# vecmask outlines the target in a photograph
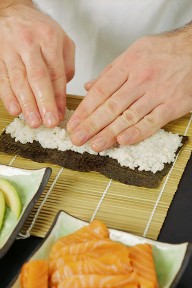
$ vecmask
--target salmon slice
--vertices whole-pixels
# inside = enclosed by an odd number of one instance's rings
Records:
[[[119,242],[112,241],[111,239],[103,239],[99,240],[95,239],[89,241],[78,243],[74,243],[70,245],[64,245],[57,251],[54,252],[56,253],[50,253],[50,259],[52,259],[60,257],[66,255],[77,255],[89,253],[97,253],[97,255],[110,252],[111,250],[113,251],[116,249],[123,249],[124,251],[127,249],[125,245],[124,245]]]
[[[86,260],[90,258],[92,258],[88,255],[90,254],[82,254],[78,255],[65,255],[58,257],[60,258],[53,259],[49,261],[49,271],[51,275],[59,268],[62,267],[68,263],[71,262],[81,261]]]
[[[21,288],[48,288],[48,261],[44,260],[35,260],[28,262],[23,265],[21,270],[20,277],[20,284]]]
[[[56,269],[69,262],[84,260],[86,260],[89,258],[96,258],[103,255],[116,251],[121,252],[127,254],[128,250],[126,246],[118,242],[115,242],[109,239],[105,239],[101,240],[95,240],[89,241],[82,243],[63,246],[58,252],[59,253],[54,253],[54,257],[50,258],[49,266],[52,274]]]
[[[137,274],[142,288],[157,288],[158,284],[155,266],[153,258],[152,250],[152,246],[149,244],[139,244],[128,248],[130,253],[130,256],[131,264],[134,270]]]
[[[111,275],[107,276],[103,275],[76,275],[69,278],[67,278],[63,281],[56,287],[61,288],[139,288],[139,284],[136,280],[135,281],[136,277],[134,273],[131,273],[127,275]],[[51,288],[53,288],[52,285]]]
[[[123,252],[119,252],[114,250],[114,252],[109,254],[106,254],[96,259],[90,258],[86,260],[82,261],[70,262],[56,270],[56,272],[52,275],[51,280],[52,283],[58,283],[62,281],[66,278],[73,276],[73,275],[88,274],[106,275],[129,274],[133,269],[130,264],[129,255],[129,253],[127,249],[125,254],[123,250]]]
[[[98,220],[93,220],[89,225],[85,226],[71,234],[60,238],[60,241],[66,245],[69,245],[73,243],[78,243],[83,242],[87,240],[96,239],[109,238],[109,232],[105,224],[102,222]]]
[[[99,239],[109,238],[109,232],[105,224],[102,222],[98,220],[95,220],[88,225],[80,229],[69,235],[63,237],[58,240],[53,246],[50,253],[50,258],[54,258],[54,254],[59,252],[58,251],[64,246],[62,245],[70,245],[76,243],[80,243],[88,241],[88,240]]]

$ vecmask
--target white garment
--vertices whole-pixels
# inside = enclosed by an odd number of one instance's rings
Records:
[[[71,94],[81,95],[85,95],[84,83],[97,77],[104,67],[129,47],[135,40],[144,35],[151,34],[174,29],[192,21],[192,0],[38,0],[37,2],[40,8],[57,20],[66,32],[74,41],[76,45],[76,73],[74,78],[68,85],[67,92]]]

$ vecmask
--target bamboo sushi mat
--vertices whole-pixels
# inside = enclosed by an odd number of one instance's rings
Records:
[[[66,169],[59,166],[46,163],[44,164],[35,162],[15,155],[14,157],[6,154],[0,153],[0,163],[26,169],[37,169],[45,167],[52,167],[52,174],[45,190],[23,226],[21,233],[24,237],[31,235],[44,237],[49,229],[58,211],[63,210],[70,214],[88,222],[96,218],[104,221],[109,227],[126,231],[142,236],[154,239],[157,239],[159,233],[165,219],[168,210],[192,150],[192,138],[190,138],[187,144],[183,147],[169,173],[163,180],[158,188],[152,189],[126,185],[109,179],[99,173],[93,172],[79,172]],[[174,133],[178,133],[182,135],[192,135],[192,115],[189,114],[184,117],[169,124],[164,128]],[[12,121],[12,117],[9,116],[0,103],[0,132]],[[67,105],[69,109],[75,109],[82,98],[76,96],[68,95],[67,100]]]

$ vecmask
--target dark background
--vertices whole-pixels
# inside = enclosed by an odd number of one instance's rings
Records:
[[[169,210],[165,221],[158,238],[159,241],[170,243],[175,243],[192,242],[192,155],[187,165],[172,203]],[[43,239],[35,237],[31,237],[24,240],[16,240],[9,251],[3,258],[0,262],[0,288],[7,288],[10,282],[15,276],[18,272],[21,266],[33,251],[41,244],[42,240]],[[190,262],[179,284],[178,288],[192,288],[192,256]]]

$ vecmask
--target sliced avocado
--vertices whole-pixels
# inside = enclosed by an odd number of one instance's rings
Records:
[[[6,205],[12,210],[15,215],[17,219],[19,218],[22,208],[21,202],[18,194],[16,190],[13,185],[10,184],[9,181],[8,181],[4,179],[0,179],[0,189],[2,192],[4,196]]]
[[[3,194],[1,190],[0,193],[0,231],[2,226],[5,213],[6,206],[5,201],[4,195]]]

